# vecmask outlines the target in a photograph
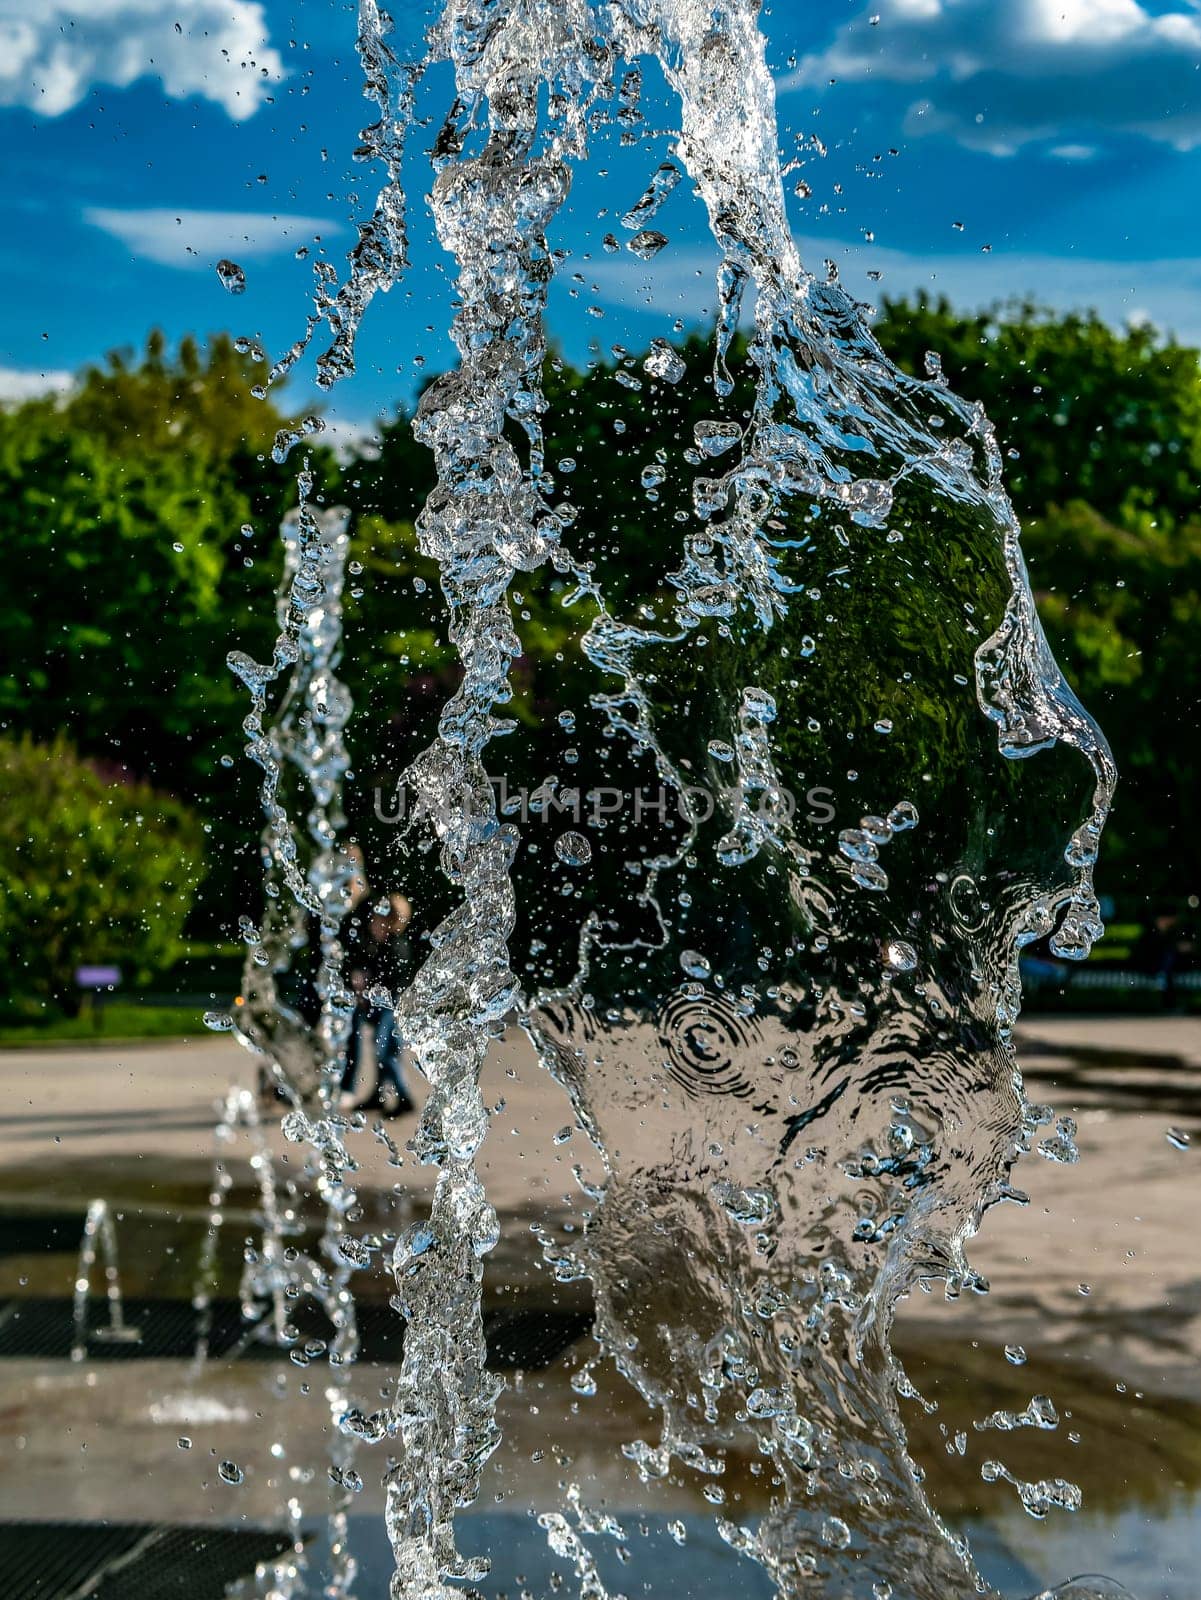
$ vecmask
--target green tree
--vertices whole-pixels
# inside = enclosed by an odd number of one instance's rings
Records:
[[[254,399],[250,390],[263,376],[262,364],[220,335],[203,352],[189,339],[169,354],[160,335],[152,335],[139,360],[121,354],[86,372],[65,399],[39,399],[0,412],[0,528],[9,601],[0,635],[0,726],[41,736],[65,729],[83,754],[110,761],[198,805],[219,831],[218,870],[212,886],[214,910],[229,915],[241,893],[231,875],[239,862],[253,868],[254,783],[240,762],[229,768],[221,760],[237,749],[246,699],[224,664],[231,647],[267,654],[276,629],[273,600],[280,562],[277,526],[296,496],[296,459],[278,465],[270,455],[276,432],[291,421],[270,399]],[[311,451],[319,483],[337,484],[337,471],[329,450]]]
[[[69,1012],[79,1007],[73,973],[79,964],[119,963],[128,982],[143,982],[182,954],[180,937],[203,871],[203,832],[191,809],[112,768],[107,773],[81,758],[63,736],[42,745],[25,736],[0,738],[0,777],[6,802],[0,815],[0,979],[12,1000],[52,1002]]]
[[[1201,694],[1201,670],[1194,642],[1201,619],[1201,373],[1197,351],[1146,326],[1112,329],[1095,315],[1057,314],[1020,303],[969,316],[921,296],[916,302],[887,301],[875,332],[894,359],[911,372],[922,370],[927,349],[936,353],[953,388],[984,405],[1005,451],[1005,481],[1024,524],[1024,549],[1044,626],[1070,681],[1110,737],[1122,775],[1101,861],[1100,883],[1139,915],[1150,904],[1201,892],[1201,851],[1192,814],[1201,776],[1201,759],[1191,732]]]
[[[1195,640],[1201,621],[1201,521],[1182,522],[1129,506],[1113,522],[1076,500],[1063,508],[1052,506],[1027,525],[1024,542],[1041,613],[1050,640],[1081,697],[1106,730],[1116,754],[1122,776],[1102,860],[1102,884],[1140,900],[1178,902],[1182,896],[1201,891],[1201,845],[1195,827],[1195,798],[1201,779],[1201,762],[1192,733],[1201,687]]]
[[[1093,313],[1058,313],[1021,301],[973,314],[959,314],[947,302],[920,295],[914,300],[887,300],[873,330],[886,351],[905,371],[923,373],[927,352],[935,352],[953,389],[982,404],[1006,453],[1006,483],[1019,517],[1039,517],[1047,506],[1082,499],[1105,517],[1116,517],[1133,493],[1143,505],[1181,520],[1195,514],[1201,477],[1201,389],[1197,351],[1145,324],[1114,329]]]

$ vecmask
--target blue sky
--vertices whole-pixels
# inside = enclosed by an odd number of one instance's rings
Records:
[[[791,200],[793,224],[811,267],[830,256],[865,299],[925,286],[969,307],[1025,292],[1056,306],[1094,305],[1110,318],[1145,317],[1201,342],[1201,0],[828,0],[822,5],[776,0],[763,14],[780,93],[781,148],[788,154],[817,133],[828,153],[809,155],[801,173],[813,194]],[[355,7],[346,0],[0,0],[0,124],[6,228],[0,244],[0,397],[39,391],[114,347],[139,345],[153,325],[172,336],[222,329],[261,337],[274,354],[293,341],[308,311],[313,257],[322,248],[338,265],[351,240],[356,196],[370,203],[372,174],[349,159],[366,114],[354,50]],[[662,216],[672,242],[651,267],[599,251],[606,217],[629,207],[669,145],[651,136],[633,151],[605,148],[576,180],[559,242],[573,253],[552,303],[552,329],[572,357],[584,357],[591,342],[635,344],[708,314],[713,258],[696,204],[681,187]],[[334,414],[357,427],[411,392],[419,371],[446,363],[447,285],[425,211],[421,133],[412,159],[413,275],[369,312],[358,374],[337,391]],[[400,36],[418,39],[430,8],[419,0],[396,0]],[[213,269],[223,255],[245,267],[247,292],[231,299]],[[663,127],[667,113],[651,94],[651,122]],[[292,385],[297,400],[310,386],[304,373]]]

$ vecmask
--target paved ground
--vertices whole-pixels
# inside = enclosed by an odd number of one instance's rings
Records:
[[[1201,1066],[1201,1018],[1181,1016],[1105,1016],[1091,1017],[1030,1015],[1022,1020],[1018,1040],[1030,1057],[1036,1052],[1049,1052],[1078,1057],[1086,1054],[1125,1055],[1156,1059],[1169,1057],[1191,1066]]]
[[[1194,1498],[1201,1483],[1201,1257],[1194,1234],[1201,1193],[1201,1022],[1173,1018],[1096,1020],[1034,1018],[1023,1027],[1030,1094],[1078,1120],[1081,1164],[1064,1168],[1034,1157],[1018,1173],[1031,1205],[994,1209],[970,1254],[995,1287],[987,1298],[949,1308],[919,1295],[900,1318],[899,1347],[908,1372],[941,1409],[928,1419],[913,1408],[914,1445],[940,1508],[960,1520],[975,1517],[982,1492],[945,1443],[997,1405],[1020,1410],[1036,1391],[1053,1394],[1065,1426],[1036,1440],[1040,1475],[1062,1474],[1084,1485],[1089,1513],[1050,1524],[1045,1544],[1002,1486],[988,1492],[993,1529],[1041,1580],[1103,1566],[1126,1578],[1141,1600],[1195,1600],[1191,1581],[1172,1571],[1198,1542]],[[122,1517],[134,1503],[148,1516],[197,1521],[271,1519],[288,1492],[311,1508],[322,1502],[328,1414],[321,1404],[294,1405],[308,1374],[286,1366],[238,1362],[194,1375],[184,1361],[95,1364],[0,1360],[0,1499],[6,1517]],[[126,1289],[187,1296],[206,1219],[214,1108],[235,1075],[249,1082],[251,1063],[227,1038],[205,1038],[184,1043],[0,1053],[0,1208],[9,1213],[74,1212],[101,1194],[119,1211]],[[616,1382],[582,1407],[569,1382],[583,1346],[551,1369],[508,1388],[503,1404],[507,1441],[490,1469],[486,1507],[509,1513],[556,1504],[564,1482],[579,1479],[614,1506],[705,1519],[695,1489],[668,1486],[655,1497],[634,1482],[617,1447],[648,1424]],[[528,1218],[577,1203],[573,1164],[591,1159],[581,1133],[559,1146],[553,1136],[573,1123],[568,1104],[516,1035],[500,1042],[486,1073],[488,1103],[499,1104],[482,1162],[490,1192],[520,1245],[497,1268],[518,1277],[528,1266]],[[62,1250],[52,1256],[0,1254],[0,1293],[70,1293],[74,1256]],[[380,1154],[362,1184],[378,1216],[393,1216],[429,1179],[410,1159],[398,1171]],[[249,1218],[248,1146],[230,1156],[237,1180],[230,1222]],[[378,1468],[368,1455],[359,1507],[365,1515],[379,1511]],[[217,1478],[219,1459],[239,1459],[247,1477],[235,1491]],[[1030,1360],[1017,1369],[1002,1354],[1005,1344],[1024,1344]]]
[[[148,1164],[182,1174],[209,1167],[213,1153],[214,1108],[232,1083],[253,1081],[251,1059],[226,1037],[206,1036],[194,1039],[129,1045],[0,1051],[0,1183],[9,1193],[21,1183],[29,1194],[61,1191],[63,1167],[106,1178],[120,1188]],[[553,1144],[553,1134],[574,1121],[565,1095],[536,1064],[524,1035],[515,1030],[496,1046],[485,1072],[488,1104],[506,1103],[494,1123],[481,1160],[494,1201],[501,1210],[518,1211],[575,1188],[570,1169],[579,1162],[595,1174],[586,1140],[578,1133],[566,1147]],[[1099,1071],[1098,1058],[1116,1059],[1126,1085],[1140,1081],[1128,1058],[1139,1057],[1147,1082],[1179,1063],[1185,1113],[1196,1104],[1197,1081],[1192,1072],[1201,1070],[1201,1019],[1170,1017],[1134,1018],[1033,1017],[1020,1030],[1023,1063],[1035,1081],[1054,1080],[1079,1059]],[[364,1176],[371,1185],[421,1187],[429,1175],[411,1163],[399,1172],[382,1163]],[[402,1143],[408,1123],[402,1119],[392,1125]],[[410,1073],[417,1095],[421,1099],[420,1077]]]
[[[11,1192],[18,1177],[30,1196],[62,1192],[64,1167],[108,1185],[95,1191],[117,1199],[132,1186],[141,1194],[144,1171],[169,1172],[177,1183],[210,1168],[214,1152],[214,1111],[232,1082],[254,1082],[252,1059],[227,1037],[209,1036],[174,1042],[153,1041],[132,1046],[0,1051],[0,1085],[4,1091],[0,1121],[0,1186]],[[554,1134],[574,1120],[565,1095],[537,1065],[525,1036],[515,1031],[497,1045],[486,1067],[484,1087],[490,1107],[504,1100],[504,1112],[495,1119],[481,1161],[494,1203],[503,1211],[519,1211],[576,1187],[570,1168],[581,1161],[591,1170],[586,1142],[579,1134],[567,1145],[554,1145]],[[368,1186],[420,1188],[428,1184],[429,1172],[409,1161],[399,1172],[382,1159],[363,1174]],[[398,1119],[390,1127],[402,1145],[413,1119]],[[410,1072],[408,1078],[419,1102],[423,1099],[420,1076]]]

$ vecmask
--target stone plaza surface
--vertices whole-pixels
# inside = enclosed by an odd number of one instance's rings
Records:
[[[1034,1018],[1022,1030],[1029,1094],[1078,1122],[1081,1163],[1069,1167],[1029,1158],[1014,1177],[1031,1204],[994,1208],[969,1253],[992,1292],[954,1305],[918,1294],[902,1309],[896,1345],[908,1374],[939,1411],[907,1410],[913,1445],[936,1505],[953,1524],[970,1528],[984,1569],[1007,1596],[1076,1571],[1108,1570],[1142,1600],[1192,1600],[1196,1551],[1201,1542],[1201,1265],[1193,1228],[1201,1193],[1201,1024],[1187,1019]],[[0,1467],[3,1518],[276,1525],[288,1495],[314,1520],[327,1502],[328,1409],[312,1400],[322,1378],[279,1361],[215,1361],[198,1373],[189,1359],[68,1360],[23,1354],[0,1358],[0,1416],[7,1445]],[[0,1053],[0,1229],[0,1302],[9,1307],[26,1295],[70,1297],[83,1210],[101,1196],[116,1215],[121,1281],[127,1294],[188,1300],[208,1221],[215,1107],[233,1079],[251,1083],[254,1064],[226,1038]],[[540,1371],[509,1375],[501,1407],[506,1440],[492,1462],[470,1537],[509,1551],[486,1595],[550,1592],[544,1536],[530,1513],[559,1507],[566,1482],[625,1517],[650,1595],[667,1520],[683,1519],[692,1553],[671,1584],[673,1596],[709,1594],[711,1511],[687,1483],[641,1486],[619,1446],[652,1427],[641,1405],[601,1367],[596,1398],[581,1401],[569,1381],[592,1347],[585,1337]],[[480,1164],[506,1236],[489,1268],[489,1297],[535,1307],[564,1299],[535,1260],[530,1221],[571,1219],[581,1199],[572,1167],[597,1168],[583,1133],[554,1142],[574,1121],[567,1101],[515,1033],[499,1043],[486,1070],[486,1098],[497,1110]],[[1006,1485],[979,1482],[980,1454],[999,1454],[1025,1476],[1067,1476],[1084,1489],[1084,1511],[1034,1523]],[[420,1206],[430,1173],[411,1162],[390,1167],[381,1148],[359,1182],[368,1216],[382,1227]],[[1034,1392],[1051,1394],[1064,1420],[1053,1434],[984,1436],[961,1461],[946,1444],[996,1408],[1022,1409]],[[359,1594],[383,1597],[387,1554],[380,1530],[382,1461],[360,1454],[364,1487],[354,1506],[365,1571]],[[235,1251],[254,1222],[247,1146],[227,1151],[234,1180],[224,1232]],[[758,1596],[757,1576],[735,1567],[721,1592]],[[220,1459],[238,1460],[245,1480],[232,1488],[215,1471]],[[385,1391],[390,1371],[378,1366],[355,1377]],[[1005,1346],[1024,1346],[1025,1365],[1005,1360]],[[271,1118],[271,1143],[281,1157],[289,1152]],[[401,1144],[410,1124],[389,1125]]]

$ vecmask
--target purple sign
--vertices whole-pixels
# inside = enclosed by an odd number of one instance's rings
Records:
[[[96,965],[80,965],[75,971],[75,981],[77,986],[84,989],[98,989],[117,986],[122,980],[121,970],[118,966]]]

